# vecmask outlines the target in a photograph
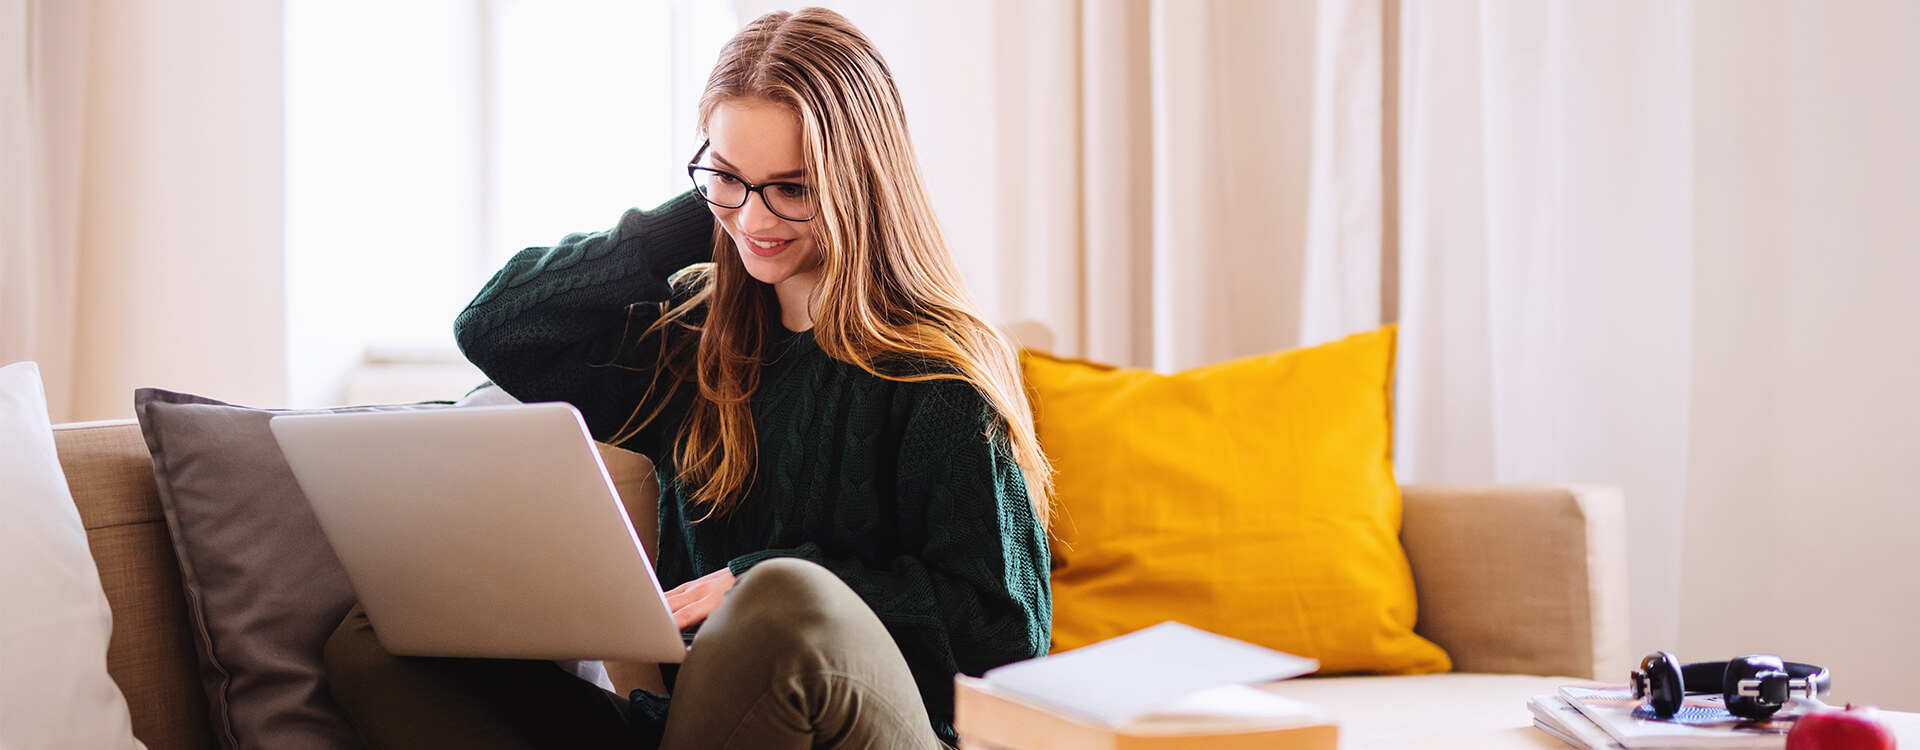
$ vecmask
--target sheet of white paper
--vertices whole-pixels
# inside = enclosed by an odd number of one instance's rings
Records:
[[[1168,622],[1084,647],[989,670],[983,677],[998,688],[1032,702],[1112,726],[1210,687],[1284,679],[1310,673],[1319,668],[1316,660],[1283,653],[1174,622]]]
[[[1291,719],[1298,724],[1316,723],[1327,718],[1324,710],[1312,704],[1272,693],[1245,684],[1230,684],[1203,689],[1154,708],[1130,721],[1130,727],[1147,723],[1208,722],[1275,723],[1281,719]]]

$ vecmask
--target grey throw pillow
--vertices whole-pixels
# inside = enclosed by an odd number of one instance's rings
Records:
[[[238,750],[256,748],[361,748],[361,743],[332,700],[322,677],[322,652],[326,641],[356,597],[267,426],[272,415],[331,411],[445,408],[450,404],[423,404],[323,410],[264,410],[237,406],[198,396],[155,389],[139,389],[135,395],[136,412],[152,458],[159,493],[180,566],[215,737],[223,748]]]

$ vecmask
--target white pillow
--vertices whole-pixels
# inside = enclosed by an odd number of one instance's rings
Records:
[[[0,601],[8,614],[0,619],[0,747],[108,749],[145,748],[133,735],[126,700],[106,670],[106,653],[111,631],[111,614],[78,512],[59,464],[38,368],[32,361],[0,367]]]

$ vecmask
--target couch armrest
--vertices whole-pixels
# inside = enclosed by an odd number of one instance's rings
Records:
[[[1627,603],[1627,581],[1623,498],[1618,488],[1580,485],[1491,484],[1487,485],[1410,485],[1403,487],[1404,509],[1402,539],[1411,565],[1418,598],[1417,632],[1448,650],[1456,671],[1551,675],[1610,680],[1624,679],[1631,665]]]
[[[52,430],[62,467],[85,530],[112,614],[113,631],[106,655],[106,667],[126,700],[135,736],[153,750],[215,747],[181,576],[158,491],[149,450],[136,420],[58,424]]]

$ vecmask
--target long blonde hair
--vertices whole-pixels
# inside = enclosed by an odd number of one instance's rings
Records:
[[[872,42],[838,13],[819,8],[765,14],[746,26],[723,49],[700,102],[701,130],[722,103],[755,100],[779,103],[799,116],[806,170],[820,205],[812,224],[822,260],[813,335],[824,353],[885,379],[913,382],[949,379],[967,382],[983,395],[998,417],[990,430],[1004,430],[1014,459],[1024,472],[1032,508],[1044,528],[1050,517],[1053,472],[1038,443],[1014,348],[985,318],[966,292],[926,194],[911,145],[903,107],[889,69]],[[673,325],[700,331],[690,364],[683,350],[665,358],[676,379],[698,385],[676,448],[682,479],[695,487],[692,498],[722,516],[734,507],[754,480],[757,447],[750,404],[779,308],[771,286],[752,280],[724,232],[715,229],[713,268],[686,280],[697,288],[688,303],[669,310],[648,332],[649,336]],[[704,311],[703,321],[688,317],[695,309]]]

